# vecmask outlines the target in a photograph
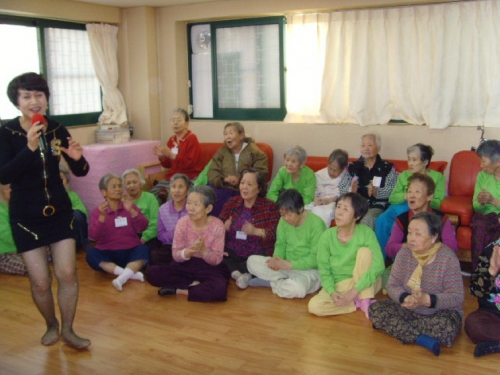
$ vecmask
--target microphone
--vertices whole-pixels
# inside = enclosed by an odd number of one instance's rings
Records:
[[[45,135],[45,132],[43,128],[39,131],[41,132],[41,136],[39,137],[40,143],[40,149],[43,153],[44,152],[48,151],[49,149]],[[31,122],[33,126],[36,122],[39,122],[45,125],[47,124],[47,120],[46,119],[42,114],[37,113],[32,116]]]

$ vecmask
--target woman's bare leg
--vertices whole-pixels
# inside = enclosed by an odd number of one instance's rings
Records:
[[[47,328],[46,332],[41,339],[41,343],[48,346],[56,343],[59,338],[59,323],[55,315],[54,301],[51,288],[52,278],[52,274],[47,261],[47,247],[42,247],[22,253],[22,256],[27,268],[31,286],[32,296],[35,304],[45,320]]]
[[[74,239],[66,239],[55,243],[50,246],[53,258],[55,274],[58,281],[58,302],[61,314],[62,325],[61,328],[61,337],[65,343],[77,349],[82,349],[86,348],[91,344],[90,340],[80,337],[73,332],[73,323],[76,311],[79,291],[79,286],[78,277],[76,269],[76,252]]]

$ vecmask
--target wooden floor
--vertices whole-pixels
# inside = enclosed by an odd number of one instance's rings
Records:
[[[158,297],[157,288],[132,280],[119,293],[111,284],[112,277],[89,270],[82,253],[78,253],[78,260],[81,290],[74,331],[93,340],[89,351],[78,352],[61,343],[46,348],[39,343],[44,330],[44,324],[31,299],[27,277],[0,275],[0,375],[16,374],[223,374],[499,374],[500,354],[474,358],[472,354],[474,346],[462,331],[452,348],[443,348],[441,356],[436,357],[423,348],[413,345],[402,345],[393,338],[373,329],[369,320],[360,312],[335,317],[321,318],[310,315],[307,311],[307,299],[284,300],[276,296],[268,288],[250,288],[241,292],[231,280],[228,302],[206,304],[187,302],[183,296]],[[476,301],[466,293],[465,314],[475,310]]]

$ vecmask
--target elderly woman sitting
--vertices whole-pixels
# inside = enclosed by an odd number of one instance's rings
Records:
[[[148,227],[140,234],[142,242],[147,244],[152,249],[159,247],[160,245],[157,240],[157,229],[159,205],[158,201],[152,193],[142,191],[142,187],[144,183],[140,173],[137,169],[128,169],[122,173],[122,179],[123,185],[127,194],[125,198],[131,200],[141,211],[148,221]]]
[[[122,200],[123,193],[122,182],[119,176],[109,173],[102,177],[99,183],[99,188],[105,200],[91,213],[89,235],[96,243],[95,248],[89,249],[86,256],[87,261],[91,268],[119,276],[112,281],[116,289],[121,291],[125,283],[130,279],[144,281],[143,275],[140,271],[147,263],[149,259],[149,247],[143,243],[137,233],[143,232],[147,227],[148,221],[139,208],[129,200]]]
[[[246,137],[244,127],[238,122],[233,122],[225,125],[224,130],[224,141],[225,145],[218,150],[213,157],[208,172],[208,176],[209,184],[214,188],[217,195],[217,201],[213,208],[212,215],[218,217],[226,201],[230,198],[239,194],[238,190],[241,172],[246,169],[253,168],[267,176],[268,170],[267,155],[256,145],[252,138]]]
[[[454,229],[448,217],[443,213],[430,207],[430,202],[432,201],[435,189],[435,184],[433,180],[430,176],[419,173],[414,173],[408,180],[408,190],[406,196],[410,210],[398,216],[392,230],[391,235],[385,249],[386,254],[393,259],[407,241],[408,233],[408,226],[409,222],[413,216],[421,212],[432,212],[438,215],[442,220],[442,231],[441,235],[443,244],[447,246],[456,253],[458,252],[458,245]]]
[[[162,243],[160,247],[151,251],[150,256],[150,266],[147,272],[156,272],[154,265],[164,265],[169,264],[172,260],[172,244],[176,225],[179,219],[187,215],[186,204],[188,193],[192,183],[189,177],[184,174],[179,173],[173,175],[170,180],[170,194],[172,199],[162,205],[159,210],[158,215],[158,233],[157,238]]]
[[[468,315],[465,321],[464,329],[469,338],[477,345],[474,352],[474,356],[479,357],[487,354],[496,353],[500,353],[500,239],[485,248],[479,259],[479,263],[475,271],[471,274],[470,285],[470,293],[478,299],[479,308]]]
[[[444,177],[442,173],[429,169],[429,167],[434,151],[431,146],[419,143],[407,148],[408,163],[408,169],[400,174],[397,180],[397,183],[389,198],[390,207],[381,215],[376,219],[375,229],[376,235],[383,250],[389,239],[394,222],[397,216],[409,210],[407,198],[407,194],[409,183],[409,178],[416,173],[427,175],[435,182],[435,190],[430,205],[431,208],[438,210],[443,199],[444,199],[446,186]]]
[[[348,161],[348,154],[345,150],[337,149],[330,154],[327,167],[320,170],[315,173],[316,179],[316,188],[315,197],[313,202],[305,206],[306,209],[311,211],[324,220],[327,228],[331,226],[331,221],[334,219],[335,203],[340,195],[339,185],[342,178],[346,172],[346,168]]]
[[[0,184],[0,273],[20,275],[26,275],[28,274],[26,266],[21,255],[17,253],[17,249],[12,235],[9,217],[9,209],[8,205],[10,198],[11,189],[9,184],[6,185]]]
[[[281,217],[277,229],[277,238],[274,250],[273,257],[257,255],[253,255],[248,258],[247,265],[249,272],[257,277],[249,281],[249,286],[264,286],[271,287],[273,292],[283,298],[303,298],[308,294],[313,293],[319,289],[321,283],[317,269],[317,263],[316,246],[322,233],[326,230],[325,224],[319,217],[304,209],[304,203],[301,195],[296,189],[288,189],[280,193],[277,204]]]
[[[284,155],[284,166],[280,168],[272,182],[268,193],[267,194],[267,198],[275,202],[276,202],[280,193],[286,189],[296,189],[301,194],[306,205],[313,202],[316,188],[316,178],[312,169],[305,165],[307,154],[305,150],[297,145],[288,149]]]
[[[167,142],[165,146],[159,144],[153,147],[154,154],[157,155],[162,166],[166,169],[165,180],[159,182],[149,191],[162,201],[161,192],[164,190],[170,190],[170,184],[172,178],[174,174],[181,173],[185,174],[191,179],[195,179],[203,168],[202,159],[202,151],[201,146],[196,135],[189,130],[189,116],[186,110],[181,108],[177,108],[172,111],[170,121],[173,134]],[[168,191],[168,197],[171,198],[170,191]]]
[[[148,273],[148,280],[152,285],[162,287],[157,293],[162,296],[177,294],[187,295],[188,301],[202,302],[221,301],[227,301],[227,287],[230,276],[227,266],[222,262],[224,247],[224,225],[221,220],[210,215],[216,200],[216,193],[208,186],[197,186],[192,188],[187,199],[187,206],[188,215],[181,218],[176,226],[172,248],[173,262],[165,266],[157,266],[158,270],[155,274]]]
[[[230,269],[232,278],[236,280],[236,284],[243,289],[247,287],[251,277],[246,265],[248,257],[255,254],[260,255],[271,255],[276,239],[276,229],[280,216],[275,203],[266,198],[266,175],[259,173],[253,169],[243,171],[239,187],[240,195],[232,198],[226,202],[220,216],[224,223],[226,231],[225,247],[228,256],[223,259]]]
[[[463,284],[459,261],[455,254],[446,246],[441,243],[441,217],[429,212],[422,212],[412,217],[409,225],[408,238],[408,244],[403,247],[396,257],[389,280],[387,288],[390,299],[376,302],[369,307],[369,314],[374,328],[381,330],[395,337],[404,344],[415,343],[432,351],[436,356],[440,354],[441,345],[451,346],[454,339],[460,333],[462,324],[462,306],[464,299]]]
[[[352,312],[360,308],[368,318],[368,308],[374,296],[381,288],[381,275],[384,269],[384,264],[381,250],[374,233],[368,226],[359,223],[368,210],[368,203],[363,197],[356,193],[351,192],[340,196],[337,202],[336,215],[336,227],[327,230],[322,236],[318,245],[318,265],[323,289],[309,301],[309,312],[319,316],[337,315]]]
[[[496,140],[489,140],[481,144],[477,149],[477,153],[481,160],[481,166],[482,170],[477,176],[473,199],[473,207],[475,212],[470,225],[472,229],[472,265],[474,270],[477,266],[478,262],[478,258],[483,249],[500,237],[500,141]]]
[[[381,140],[379,134],[368,133],[361,136],[361,155],[359,160],[349,164],[347,173],[343,176],[339,187],[341,194],[349,192],[356,192],[368,200],[369,206],[368,212],[362,218],[361,223],[366,225],[373,229],[375,228],[375,220],[389,206],[388,199],[397,182],[397,173],[394,168],[392,163],[383,160],[379,154],[381,146]]]

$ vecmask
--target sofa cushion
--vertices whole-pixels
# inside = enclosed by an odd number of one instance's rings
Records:
[[[480,160],[475,151],[458,151],[453,157],[451,163],[450,169],[449,188],[448,186],[450,196],[473,196],[477,175],[481,171]]]
[[[440,206],[440,211],[451,214],[459,215],[460,219],[460,226],[469,226],[473,213],[472,196],[448,196],[450,197],[445,197]]]

